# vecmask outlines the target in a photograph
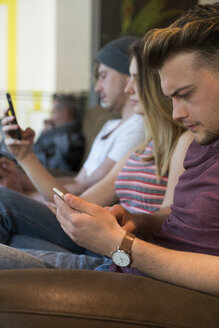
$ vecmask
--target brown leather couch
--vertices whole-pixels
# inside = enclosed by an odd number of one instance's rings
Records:
[[[158,327],[174,328],[178,327],[197,328],[219,328],[219,298],[147,278],[116,273],[107,273],[94,271],[58,269],[20,269],[18,270],[5,270],[0,272],[0,328],[61,328],[77,328],[90,327],[95,328]]]

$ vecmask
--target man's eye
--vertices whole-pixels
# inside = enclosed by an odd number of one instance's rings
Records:
[[[180,94],[178,96],[179,98],[184,99],[188,98],[191,94],[191,92],[186,92],[188,93]]]
[[[101,73],[100,75],[99,73],[99,79],[101,79],[102,80],[106,78],[106,74],[105,73]]]

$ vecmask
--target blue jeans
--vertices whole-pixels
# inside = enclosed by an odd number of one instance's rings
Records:
[[[89,270],[108,271],[109,265],[112,260],[104,256],[100,257],[89,256],[81,254],[82,255],[68,253],[64,252],[44,251],[36,250],[20,250],[1,244],[0,245],[0,270],[32,268],[51,268],[74,269],[84,269]]]
[[[52,211],[46,206],[44,204],[34,200],[19,193],[4,187],[0,187],[0,243],[10,244],[11,239],[15,235],[24,235],[36,238],[52,243],[77,254],[83,254],[86,250],[74,243],[64,232]],[[41,249],[40,246],[35,248]],[[32,248],[30,244],[28,248]],[[17,247],[23,247],[21,245]]]

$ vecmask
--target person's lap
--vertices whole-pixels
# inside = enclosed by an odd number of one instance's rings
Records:
[[[81,255],[70,253],[64,252],[44,251],[40,250],[22,249],[17,249],[10,247],[6,245],[0,244],[0,269],[3,270],[10,269],[33,268],[50,268],[73,269],[83,269],[90,270],[109,271],[107,270],[101,270],[101,266],[107,264],[110,259],[103,256],[99,257],[89,256],[81,254]]]
[[[75,253],[83,254],[85,250],[76,244],[65,234],[55,216],[52,212],[46,205],[7,188],[0,187],[0,242],[6,244],[10,244],[11,240],[14,235],[24,235],[47,241]],[[41,248],[35,244],[33,248]],[[19,247],[23,247],[20,242]],[[31,247],[30,243],[27,247]]]
[[[72,253],[72,252],[58,245],[53,243],[46,240],[25,235],[13,235],[12,237],[11,235],[10,241],[6,244],[9,246],[19,249],[32,249],[49,251],[64,252]]]

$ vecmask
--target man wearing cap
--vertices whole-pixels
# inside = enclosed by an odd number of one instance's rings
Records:
[[[123,157],[126,153],[144,140],[144,129],[141,116],[133,113],[133,107],[129,100],[129,96],[124,91],[129,73],[129,45],[137,39],[133,37],[124,37],[115,40],[107,44],[96,56],[96,61],[99,63],[97,71],[97,80],[95,90],[99,94],[101,106],[115,112],[121,113],[121,119],[108,121],[103,127],[97,136],[94,142],[89,155],[81,171],[74,180],[78,182],[86,180],[86,186],[80,184],[80,193],[88,187],[91,183],[96,182],[105,176],[105,175],[119,159]],[[78,186],[74,185],[72,190],[75,194],[75,186],[78,192]],[[70,191],[73,186],[70,186]]]

